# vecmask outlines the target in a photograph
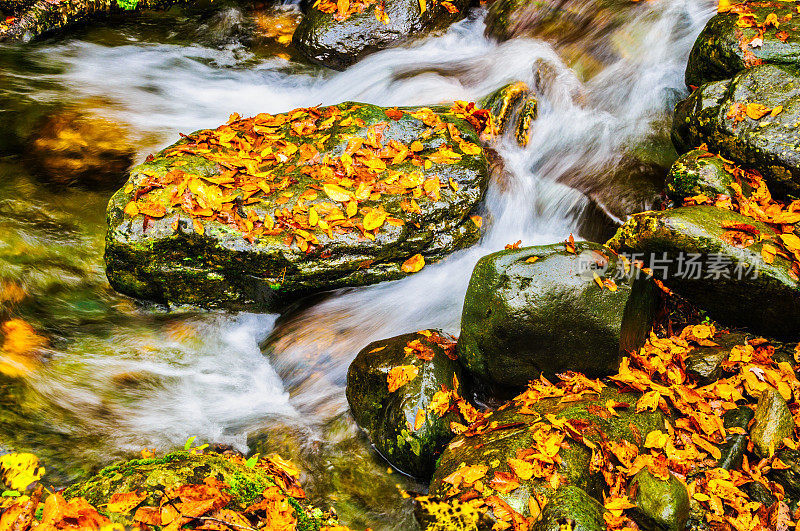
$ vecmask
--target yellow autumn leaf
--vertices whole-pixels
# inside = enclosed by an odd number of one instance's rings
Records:
[[[781,234],[780,237],[784,245],[791,251],[800,250],[800,238],[793,234],[789,233],[790,234]]]
[[[402,264],[401,269],[403,272],[410,273],[414,273],[419,271],[425,266],[425,262],[424,257],[420,254],[416,254],[408,259]]]
[[[309,218],[308,218],[310,227],[313,227],[317,225],[319,221],[319,216],[315,208],[311,207],[309,210]]]
[[[420,11],[420,15],[421,14],[426,12],[426,0],[419,0]]]
[[[650,448],[655,448],[659,449],[665,447],[669,438],[667,434],[664,433],[660,430],[655,430],[647,434],[645,442],[645,447]]]
[[[44,467],[41,467],[38,459],[35,455],[28,453],[10,453],[0,457],[0,477],[5,485],[12,490],[24,491],[33,483],[37,481],[44,475],[45,471]]]
[[[532,464],[526,461],[519,459],[512,459],[514,458],[506,460],[509,466],[514,472],[518,478],[524,481],[529,480],[533,475],[533,468]]]
[[[392,368],[389,372],[387,378],[388,389],[390,393],[395,391],[410,382],[417,376],[419,369],[413,365],[400,365]]]
[[[477,215],[473,215],[469,217],[477,227],[480,228],[482,227],[483,219],[481,216]]]
[[[777,251],[775,247],[769,244],[765,243],[762,247],[761,252],[761,256],[765,263],[770,264],[774,261]]]
[[[352,194],[338,185],[327,183],[323,184],[323,190],[329,198],[334,201],[341,202],[345,202],[350,201]]]
[[[772,109],[761,104],[755,103],[748,103],[746,106],[746,113],[748,117],[754,120],[758,120],[764,116],[770,113]]]
[[[448,410],[450,406],[450,401],[451,393],[448,391],[440,390],[434,394],[428,407],[437,417],[442,417]]]
[[[383,225],[386,220],[387,216],[386,212],[376,209],[374,209],[365,215],[363,223],[365,230],[373,230],[379,228]]]
[[[414,431],[419,430],[424,424],[426,416],[424,408],[418,409],[415,417],[414,426]]]
[[[124,514],[129,512],[143,501],[147,496],[143,490],[142,492],[138,492],[114,493],[111,497],[106,507],[109,512],[116,513],[120,513]]]
[[[644,411],[654,411],[657,409],[661,395],[656,391],[649,391],[641,396],[637,402],[636,409],[637,413]]]
[[[353,217],[357,214],[357,202],[353,200],[352,200],[347,203],[345,213],[349,219]]]
[[[771,116],[774,117],[781,113],[783,110],[783,106],[779,106],[781,105],[774,107],[770,113]]]
[[[131,217],[134,217],[139,214],[139,209],[135,202],[131,201],[126,205],[124,209],[124,213]]]

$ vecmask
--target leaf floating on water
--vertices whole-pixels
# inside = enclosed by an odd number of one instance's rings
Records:
[[[424,257],[420,254],[416,254],[408,259],[402,264],[401,269],[403,272],[410,273],[414,273],[419,271],[425,266],[425,262]]]
[[[417,376],[419,369],[413,365],[400,365],[392,368],[389,372],[387,378],[388,389],[390,393],[395,391],[410,382]]]

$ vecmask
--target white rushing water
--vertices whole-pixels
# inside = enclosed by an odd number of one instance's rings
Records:
[[[473,101],[508,82],[520,80],[534,86],[534,65],[546,62],[554,74],[541,96],[540,111],[527,149],[503,138],[496,147],[505,162],[506,175],[490,185],[485,204],[488,232],[480,243],[404,280],[338,292],[275,325],[277,315],[190,315],[141,326],[126,322],[103,334],[88,333],[65,346],[53,368],[30,381],[39,393],[85,419],[87,427],[129,449],[182,443],[187,436],[244,447],[248,428],[271,415],[287,416],[312,427],[346,410],[343,389],[348,362],[370,341],[424,328],[438,327],[457,334],[463,298],[472,268],[478,258],[519,240],[528,245],[562,241],[579,230],[578,221],[588,198],[566,184],[573,174],[619,161],[626,147],[663,137],[674,103],[685,94],[682,71],[693,40],[713,11],[711,1],[652,0],[629,23],[633,38],[620,53],[620,58],[583,84],[548,44],[523,38],[500,43],[484,38],[482,16],[457,24],[445,34],[410,46],[376,53],[341,74],[303,66],[277,58],[240,68],[241,50],[137,42],[107,46],[75,39],[39,49],[38,61],[62,63],[64,71],[46,75],[78,101],[102,102],[102,112],[129,125],[141,141],[140,159],[177,139],[177,133],[218,125],[234,112],[246,115],[352,100],[387,106],[432,104],[460,99]],[[71,363],[81,367],[68,375],[60,369]]]

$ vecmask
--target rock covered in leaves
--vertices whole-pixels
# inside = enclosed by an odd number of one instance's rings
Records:
[[[470,1],[463,0],[317,0],[307,10],[293,37],[295,47],[313,61],[334,69],[342,70],[371,53],[398,45],[413,38],[424,36],[434,31],[444,29],[465,16]]]
[[[440,458],[430,486],[429,494],[440,499],[469,499],[476,492],[498,520],[505,520],[510,508],[520,517],[536,519],[549,500],[566,486],[576,487],[595,499],[602,499],[603,479],[599,469],[593,463],[601,440],[614,441],[620,455],[635,456],[651,431],[664,429],[664,415],[659,411],[637,411],[637,395],[623,393],[576,374],[570,374],[561,388],[543,380],[532,383],[530,389],[489,415],[483,417],[450,443]],[[577,514],[565,517],[580,520]],[[550,512],[558,512],[558,507],[552,507]]]
[[[397,468],[409,474],[421,477],[429,476],[439,453],[453,436],[450,424],[474,421],[477,413],[464,399],[461,370],[455,356],[455,340],[442,332],[425,330],[371,343],[358,354],[348,370],[346,394],[353,415],[383,456]]]
[[[462,103],[435,111],[427,108],[385,109],[367,104],[347,103],[329,107],[300,109],[277,115],[262,114],[250,119],[235,118],[217,129],[195,132],[132,170],[128,183],[109,202],[106,247],[107,274],[112,286],[120,292],[155,301],[229,307],[260,307],[277,298],[339,287],[363,285],[405,276],[456,249],[472,244],[479,235],[480,218],[469,215],[483,197],[488,178],[487,161],[477,133],[488,124],[488,114]]]
[[[739,213],[706,205],[697,205],[656,212],[646,212],[632,216],[607,245],[622,253],[636,254],[652,267],[653,274],[672,290],[706,311],[712,317],[722,323],[750,328],[754,332],[780,337],[795,337],[799,334],[795,325],[800,319],[800,292],[794,267],[793,246],[785,251],[783,245],[793,245],[795,237],[779,238],[771,226]]]
[[[705,143],[711,151],[740,164],[759,169],[775,196],[797,195],[800,191],[800,142],[796,134],[796,124],[800,118],[800,76],[789,66],[762,65],[742,72],[731,79],[705,84],[677,106],[672,129],[673,141],[679,151],[687,151]]]
[[[655,287],[647,278],[635,278],[637,270],[619,258],[609,249],[597,244],[568,242],[560,244],[506,250],[483,257],[474,268],[465,300],[458,348],[460,361],[473,374],[488,381],[503,385],[523,385],[543,373],[550,377],[564,371],[579,371],[591,376],[607,375],[616,371],[623,352],[636,349],[642,345],[651,327],[658,297]]]
[[[98,529],[115,523],[130,527],[165,529],[242,529],[265,528],[283,531],[326,531],[338,525],[336,517],[309,506],[297,479],[299,472],[291,464],[276,456],[246,461],[237,454],[196,453],[184,451],[121,463],[105,468],[95,476],[71,486],[61,493],[54,493],[45,498],[42,513],[35,512],[40,498],[34,493],[31,497],[32,503],[21,502],[7,510],[0,518],[0,528],[11,529],[11,517],[18,517],[14,529],[25,531],[35,524],[34,529]]]
[[[685,79],[687,85],[698,87],[705,83],[729,78],[742,70],[763,64],[775,64],[796,66],[800,60],[800,35],[796,32],[800,22],[793,4],[777,1],[755,1],[731,2],[726,0],[719,3],[719,13],[711,18],[698,37],[690,54],[687,66]]]

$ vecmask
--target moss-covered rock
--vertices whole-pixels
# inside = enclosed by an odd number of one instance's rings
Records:
[[[638,349],[643,343],[651,327],[658,296],[651,282],[644,278],[636,279],[614,253],[601,245],[580,242],[575,244],[575,254],[566,251],[564,243],[497,252],[482,258],[474,269],[465,300],[458,348],[459,359],[468,371],[485,380],[504,385],[523,385],[543,373],[549,377],[564,371],[579,371],[591,376],[609,375],[616,371],[623,352]],[[598,282],[603,275],[616,284],[601,287]]]
[[[759,397],[753,423],[750,429],[750,437],[754,447],[754,451],[761,457],[770,457],[782,444],[782,440],[792,434],[794,430],[794,421],[786,401],[776,389],[769,386]]]
[[[797,281],[791,276],[791,262],[777,255],[772,263],[767,263],[761,255],[762,241],[743,246],[739,242],[749,243],[747,233],[739,234],[740,240],[732,238],[730,226],[741,224],[767,237],[775,233],[770,227],[738,213],[709,206],[691,206],[656,212],[645,212],[631,217],[607,244],[620,253],[636,254],[652,266],[653,274],[673,290],[707,312],[714,319],[724,324],[751,328],[753,332],[775,337],[796,337],[798,332],[795,325],[800,319],[800,292]]]
[[[760,170],[774,196],[799,195],[800,191],[800,140],[795,132],[800,113],[800,77],[794,69],[788,66],[762,65],[742,72],[731,79],[708,83],[693,92],[691,96],[677,105],[672,130],[673,141],[679,151],[688,151],[704,143],[714,152],[741,165]]]
[[[409,474],[421,477],[430,476],[438,455],[453,435],[450,429],[450,422],[460,420],[456,413],[447,413],[441,416],[431,408],[434,395],[445,387],[463,397],[461,367],[454,359],[453,349],[446,351],[434,339],[453,340],[440,331],[426,331],[401,335],[371,343],[358,354],[348,370],[346,394],[353,415],[360,426],[365,430],[380,453],[397,468]],[[390,392],[389,377],[392,370],[400,366],[413,367],[417,371],[411,381]],[[418,416],[424,421],[416,427]]]
[[[523,147],[527,146],[530,140],[531,127],[538,116],[538,101],[536,97],[532,96],[528,96],[523,102],[520,108],[516,122],[516,126],[514,132],[514,136],[517,144]]]
[[[351,14],[343,20],[339,20],[336,13],[326,13],[320,10],[316,3],[308,9],[293,36],[293,45],[312,61],[340,71],[373,52],[399,45],[412,39],[425,36],[435,31],[444,29],[465,16],[470,3],[468,0],[452,0],[451,4],[458,10],[452,13],[438,1],[425,2],[425,11],[421,13],[421,2],[417,0],[387,0],[383,2],[365,2],[366,6],[363,11]],[[380,13],[375,13],[379,5],[385,14],[385,23],[379,19]]]
[[[516,111],[521,104],[528,96],[530,92],[527,84],[523,82],[513,82],[503,86],[486,96],[478,102],[481,107],[488,110],[491,113],[494,125],[499,133],[503,133],[508,127]]]
[[[557,490],[544,507],[540,519],[532,526],[532,531],[563,531],[565,523],[573,531],[603,531],[607,528],[603,515],[605,511],[603,505],[580,488],[573,486],[566,486]]]
[[[737,23],[741,16],[736,12],[720,13],[711,18],[698,37],[690,54],[685,77],[687,85],[698,87],[705,83],[729,78],[742,70],[762,64],[800,65],[800,39],[798,32],[800,24],[793,4],[777,1],[745,1],[735,3],[738,12],[751,13],[756,25],[763,26],[769,15],[775,13],[778,24],[767,26],[763,32],[759,27],[743,27]],[[757,36],[762,39],[761,45],[753,46],[749,45]]]
[[[637,473],[628,485],[631,492],[630,498],[636,504],[636,508],[632,511],[634,520],[641,525],[643,529],[657,529],[667,531],[684,531],[689,517],[689,498],[686,486],[681,480],[671,474],[668,480],[663,480],[653,475],[648,469],[644,468]]]
[[[140,505],[157,507],[161,502],[165,489],[186,485],[202,485],[206,478],[212,477],[226,484],[231,498],[227,508],[241,511],[260,498],[265,489],[278,484],[270,474],[262,468],[247,466],[243,460],[213,453],[195,454],[188,452],[176,452],[157,458],[139,459],[121,463],[104,468],[97,475],[69,487],[63,493],[66,499],[82,497],[102,511],[104,504],[108,503],[113,494],[142,491],[147,495]],[[288,496],[290,505],[294,508],[298,531],[315,531],[326,525],[335,525],[335,519],[297,499]],[[132,511],[128,514],[116,513],[107,514],[113,521],[133,526]]]
[[[339,287],[363,285],[402,277],[422,266],[403,268],[403,262],[420,253],[429,263],[476,241],[480,230],[469,214],[481,200],[488,181],[488,163],[475,128],[453,110],[442,108],[435,111],[413,108],[391,112],[369,104],[344,103],[334,107],[295,110],[284,115],[260,115],[253,120],[235,121],[214,131],[201,131],[165,150],[133,169],[128,183],[109,202],[105,260],[109,281],[116,290],[136,297],[170,303],[233,308],[263,308],[297,295]],[[238,133],[232,143],[204,152],[210,138],[224,139]],[[372,223],[365,228],[366,216],[372,211]]]
[[[669,171],[666,181],[666,187],[668,196],[679,205],[686,198],[702,194],[712,199],[721,194],[733,197],[733,190],[730,184],[736,182],[735,176],[725,168],[727,164],[724,159],[705,150],[693,150],[679,157]]]
[[[616,441],[624,440],[641,447],[650,431],[664,428],[664,416],[660,411],[654,412],[635,413],[636,396],[605,387],[600,394],[585,395],[578,401],[562,402],[560,398],[547,398],[526,406],[521,401],[514,401],[485,419],[488,429],[469,436],[461,435],[454,439],[440,457],[430,485],[430,495],[444,498],[452,487],[444,479],[464,466],[483,465],[489,468],[483,480],[483,497],[495,494],[524,516],[530,515],[528,500],[535,491],[550,499],[555,493],[546,480],[538,479],[534,476],[527,480],[520,480],[520,487],[506,493],[496,492],[488,485],[496,472],[509,474],[513,472],[507,459],[516,459],[518,450],[535,447],[537,430],[546,415],[551,414],[558,419],[578,419],[587,423],[581,436],[597,445],[603,436]],[[604,483],[600,471],[590,472],[591,450],[585,445],[568,438],[559,450],[560,464],[556,467],[563,486],[569,485],[580,488],[595,499],[600,499]],[[632,405],[626,409],[618,409],[619,416],[612,416],[604,406],[608,400]]]
[[[786,468],[773,468],[769,473],[769,479],[775,481],[784,487],[787,496],[796,499],[800,498],[800,450],[793,450],[786,448],[777,451],[777,458],[788,467]]]

